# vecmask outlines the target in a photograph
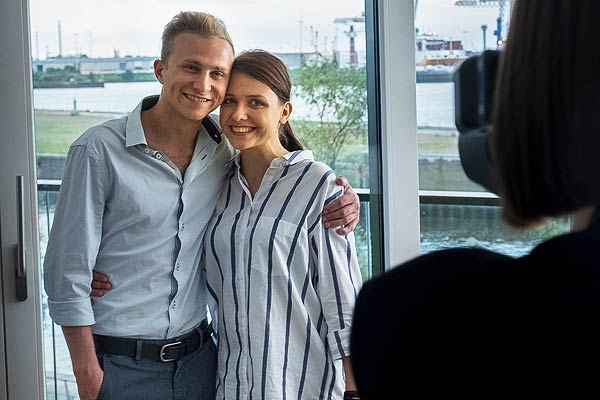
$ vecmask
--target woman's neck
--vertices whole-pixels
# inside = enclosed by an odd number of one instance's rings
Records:
[[[266,144],[263,146],[246,149],[241,151],[240,155],[241,171],[248,183],[250,192],[253,198],[258,190],[263,178],[271,163],[275,159],[281,157],[289,152],[278,142],[275,144]]]

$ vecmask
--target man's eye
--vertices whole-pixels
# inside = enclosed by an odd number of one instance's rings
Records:
[[[212,73],[214,74],[213,75],[217,77],[224,77],[224,73],[220,71],[216,71]]]
[[[188,64],[185,68],[191,71],[192,71],[196,72],[199,71],[199,67],[195,65],[191,64],[189,66]]]

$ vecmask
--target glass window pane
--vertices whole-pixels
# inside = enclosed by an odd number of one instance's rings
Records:
[[[170,2],[151,0],[143,2],[53,1],[31,0],[31,22],[35,123],[39,187],[40,255],[43,260],[67,152],[71,143],[89,127],[110,119],[121,117],[131,111],[143,97],[160,93],[162,87],[153,74],[153,61],[159,57],[162,28],[179,10],[192,10],[208,12],[224,20],[236,48],[236,53],[249,49],[261,48],[276,54],[288,65],[295,89],[291,95],[294,108],[291,123],[304,146],[313,150],[317,160],[327,162],[338,175],[344,175],[356,189],[369,189],[369,152],[367,126],[365,3],[361,0],[337,0],[326,2],[311,0],[294,3],[263,0],[251,1],[203,2],[181,0]],[[49,320],[44,292],[44,313],[47,389],[48,398],[78,398],[68,354],[61,329]],[[360,223],[356,230],[356,243],[364,279],[373,274],[368,195],[363,197]]]
[[[439,249],[461,246],[479,246],[514,256],[521,256],[542,240],[567,231],[569,227],[569,220],[557,221],[543,228],[526,232],[513,230],[502,223],[500,201],[483,192],[483,188],[469,180],[464,173],[458,155],[458,133],[454,121],[454,85],[452,81],[452,72],[467,57],[481,53],[485,49],[501,48],[506,37],[512,1],[454,1],[421,0],[416,2],[415,18],[417,30],[415,47],[417,91],[417,116],[419,156],[419,185],[422,192],[421,201],[421,251],[424,253]]]

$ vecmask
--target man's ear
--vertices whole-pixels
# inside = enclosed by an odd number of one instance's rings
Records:
[[[157,59],[156,61],[155,59],[153,66],[155,75],[157,79],[161,84],[164,83],[164,79],[163,74],[164,76],[164,70],[166,69],[165,65],[166,63],[159,59]]]
[[[280,117],[279,124],[283,125],[288,121],[291,115],[293,108],[291,102],[287,101],[283,106]]]

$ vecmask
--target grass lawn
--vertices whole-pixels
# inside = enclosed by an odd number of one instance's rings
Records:
[[[429,128],[425,129],[418,129],[418,150],[420,154],[435,154],[454,155],[458,155],[458,136],[452,131],[443,129],[437,130],[434,128]]]
[[[43,111],[35,110],[35,121],[36,149],[37,153],[66,153],[71,143],[78,137],[88,128],[110,119],[118,117],[118,115],[107,113],[81,113],[78,115],[71,116],[69,112],[57,111]]]

